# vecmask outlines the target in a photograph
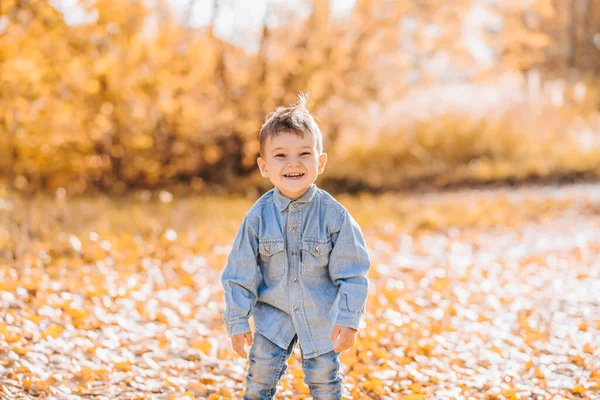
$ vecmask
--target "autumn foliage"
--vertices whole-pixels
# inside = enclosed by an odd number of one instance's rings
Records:
[[[560,188],[472,191],[423,195],[342,196],[338,197],[362,226],[374,265],[369,274],[371,285],[365,317],[355,346],[341,355],[345,399],[419,400],[424,399],[592,399],[600,397],[600,299],[598,293],[600,249],[600,189],[596,186],[567,186]],[[34,398],[189,399],[241,399],[247,362],[234,354],[220,315],[224,312],[223,290],[219,280],[235,233],[252,200],[205,197],[177,197],[166,191],[154,193],[144,191],[114,200],[103,195],[90,198],[36,197],[27,226],[27,206],[0,202],[0,219],[10,212],[18,227],[25,227],[30,235],[0,230],[0,249],[16,249],[16,260],[0,251],[0,398],[6,399]],[[278,398],[299,400],[308,398],[297,347],[280,387]]]
[[[240,399],[247,365],[232,351],[221,317],[225,305],[219,278],[241,219],[269,182],[257,175],[258,131],[266,115],[280,105],[294,103],[298,91],[310,92],[308,107],[319,119],[330,162],[317,184],[331,190],[362,226],[373,262],[367,308],[356,346],[341,355],[345,399],[600,399],[600,190],[594,185],[400,194],[389,189],[538,180],[567,180],[600,177],[600,90],[600,0],[455,1],[421,0],[385,1],[360,0],[344,15],[334,13],[328,0],[306,0],[309,12],[287,9],[281,1],[269,2],[260,28],[224,38],[216,22],[235,1],[215,0],[211,22],[198,28],[174,15],[167,1],[83,0],[76,2],[85,19],[73,25],[52,1],[40,0],[0,0],[0,399]],[[281,399],[302,400],[308,396],[296,348],[278,392]],[[218,189],[247,193],[245,197],[213,196]],[[356,198],[340,192],[364,191]]]
[[[461,41],[466,22],[484,7],[470,0],[460,0],[441,6],[435,1],[360,1],[344,16],[334,15],[327,0],[308,2],[312,10],[307,16],[270,2],[260,31],[239,33],[254,36],[253,46],[243,47],[217,35],[214,22],[228,6],[226,2],[216,0],[212,24],[194,28],[176,19],[165,2],[98,0],[77,3],[88,18],[85,23],[67,24],[65,16],[46,1],[2,0],[0,12],[0,177],[13,188],[25,192],[66,187],[71,194],[97,187],[121,192],[131,187],[155,187],[180,182],[198,190],[214,184],[241,189],[265,186],[256,175],[257,132],[266,115],[280,105],[292,103],[300,90],[310,92],[309,106],[321,122],[326,149],[335,162],[325,180],[332,187],[363,189],[387,189],[427,182],[443,185],[468,182],[519,181],[531,178],[598,176],[598,140],[581,139],[581,132],[596,129],[597,96],[593,83],[597,77],[600,7],[597,0],[575,2],[539,0],[527,4],[511,1],[485,5],[488,21]],[[501,111],[476,117],[469,110],[432,112],[435,104],[416,109],[399,119],[394,105],[415,91],[455,80],[480,84],[508,72],[528,74],[526,98]],[[549,102],[555,97],[543,90],[533,99],[531,72],[539,73],[541,85],[560,78],[560,105]],[[465,40],[478,33],[496,57],[483,67]]]

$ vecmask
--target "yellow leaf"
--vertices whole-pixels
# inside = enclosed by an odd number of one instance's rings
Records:
[[[23,380],[23,385],[24,389],[28,390],[31,386],[32,385],[32,381],[30,377],[25,377]]]
[[[85,319],[89,314],[84,310],[76,308],[69,306],[64,311],[66,314],[73,318],[78,319]]]
[[[575,394],[585,394],[586,392],[585,388],[579,384],[571,389],[571,392]]]
[[[425,400],[425,395],[423,394],[410,394],[402,397],[402,400]]]
[[[193,338],[190,343],[190,346],[195,349],[202,351],[204,354],[209,355],[212,349],[212,345],[209,341],[204,338],[199,337],[201,338]]]
[[[204,395],[209,391],[208,387],[204,383],[198,382],[190,382],[187,387],[190,391],[191,391],[196,395]]]
[[[508,400],[517,400],[516,392],[514,390],[508,389],[504,389],[501,391],[501,395],[505,397]]]
[[[49,336],[55,338],[56,338],[61,335],[64,330],[65,329],[61,326],[57,325],[52,325],[47,328],[43,334],[44,338]]]
[[[132,365],[129,361],[126,361],[122,362],[116,362],[114,363],[114,367],[118,370],[122,372],[127,372],[132,370]]]
[[[410,385],[409,388],[413,393],[420,393],[422,390],[422,388],[420,384],[414,383]]]
[[[590,343],[586,343],[583,347],[583,352],[591,354],[593,354],[595,350],[595,347]]]

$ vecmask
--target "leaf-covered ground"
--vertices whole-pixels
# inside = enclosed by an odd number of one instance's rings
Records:
[[[338,197],[362,225],[372,257],[371,290],[363,326],[356,347],[342,354],[344,383],[347,399],[523,399],[600,398],[600,186],[572,186],[511,190],[464,191],[440,194]],[[167,192],[143,192],[121,198],[70,199],[60,193],[56,198],[38,198],[29,204],[0,198],[0,257],[0,398],[113,399],[224,399],[241,397],[247,361],[235,356],[220,318],[224,307],[219,277],[237,227],[252,201],[217,198],[177,198]],[[277,396],[282,399],[307,399],[297,347]],[[19,255],[15,262],[8,260],[9,249]]]

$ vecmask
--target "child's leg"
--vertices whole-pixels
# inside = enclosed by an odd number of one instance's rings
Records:
[[[312,397],[316,400],[341,400],[341,377],[339,373],[340,366],[339,359],[339,353],[332,351],[316,357],[308,359],[302,358],[302,365],[305,376],[305,382],[308,386]]]
[[[287,350],[285,350],[276,345],[256,331],[249,354],[250,365],[246,379],[247,384],[244,396],[244,400],[253,400],[272,399],[276,391],[276,385],[287,369],[287,362],[297,341],[297,336],[294,337]]]

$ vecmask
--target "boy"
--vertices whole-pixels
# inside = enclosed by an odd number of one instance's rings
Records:
[[[298,103],[286,108],[280,107],[267,119],[260,131],[260,156],[257,161],[262,176],[270,179],[275,187],[260,197],[247,213],[234,241],[222,278],[225,294],[226,307],[223,317],[234,350],[245,359],[244,341],[251,346],[249,356],[250,362],[244,399],[273,399],[278,381],[287,369],[287,362],[298,340],[300,344],[305,381],[314,399],[341,399],[341,378],[339,372],[339,354],[353,345],[365,307],[369,282],[366,276],[371,264],[361,229],[345,208],[328,193],[316,187],[314,181],[324,170],[328,156],[323,151],[322,136],[319,128],[305,106],[306,96],[301,93]],[[253,338],[248,320],[252,314],[256,333]]]

